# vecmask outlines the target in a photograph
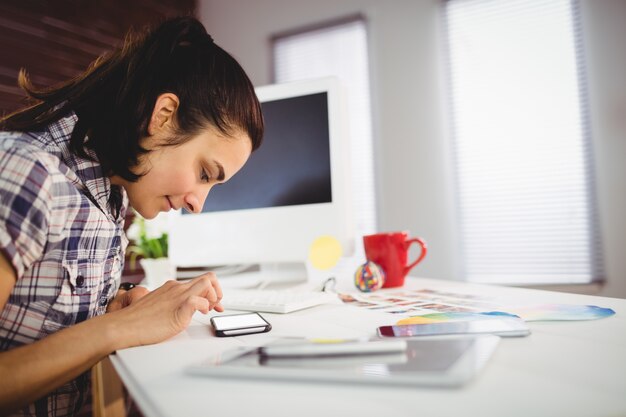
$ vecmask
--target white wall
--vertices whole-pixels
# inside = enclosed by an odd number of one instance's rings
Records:
[[[269,38],[273,34],[358,13],[366,17],[369,27],[371,80],[377,175],[379,230],[408,230],[425,238],[429,244],[429,256],[415,271],[417,275],[447,279],[461,279],[460,260],[448,148],[449,140],[446,129],[444,89],[445,73],[440,54],[441,33],[440,0],[199,0],[199,16],[217,42],[240,61],[256,86],[271,83],[271,58]],[[621,0],[583,0],[584,25],[589,66],[592,119],[597,171],[599,204],[608,278],[607,295],[626,297],[626,221],[626,165],[625,132],[626,100],[625,84],[626,51],[621,45],[626,38],[626,2]]]

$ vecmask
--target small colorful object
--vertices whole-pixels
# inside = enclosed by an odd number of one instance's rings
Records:
[[[385,274],[382,268],[378,264],[368,261],[358,267],[355,273],[355,284],[358,289],[363,292],[370,292],[378,290],[383,286],[385,279]]]

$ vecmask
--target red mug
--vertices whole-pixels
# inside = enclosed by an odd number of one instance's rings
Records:
[[[393,232],[391,233],[382,233],[365,236],[363,238],[365,252],[367,259],[379,265],[385,273],[385,280],[382,288],[399,287],[403,285],[406,276],[410,270],[423,260],[427,253],[427,244],[420,238],[413,238],[409,237],[407,232]],[[407,264],[409,247],[415,243],[421,247],[421,252],[418,258],[410,264]]]

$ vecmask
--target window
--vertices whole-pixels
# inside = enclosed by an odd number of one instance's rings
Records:
[[[273,38],[274,68],[274,77],[276,82],[284,82],[328,76],[335,76],[339,78],[347,91],[348,110],[352,159],[351,163],[352,179],[353,207],[355,211],[356,235],[374,233],[376,226],[375,192],[370,107],[368,59],[366,26],[363,18],[355,17],[333,24],[283,35],[278,35]],[[356,249],[362,251],[361,245],[357,244]]]
[[[595,205],[594,187],[579,15],[577,3],[567,0],[450,0],[445,3],[454,148],[465,279],[471,281],[512,283],[583,283],[602,279],[601,247]]]

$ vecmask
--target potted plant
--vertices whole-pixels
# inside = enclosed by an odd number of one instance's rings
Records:
[[[153,219],[148,220],[135,213],[135,217],[131,225],[127,231],[127,236],[132,243],[127,250],[130,255],[131,269],[135,269],[137,258],[140,257],[139,262],[145,273],[145,280],[141,283],[152,289],[157,288],[170,279],[176,279],[176,269],[171,263],[168,257],[168,217],[166,213],[161,213]]]

